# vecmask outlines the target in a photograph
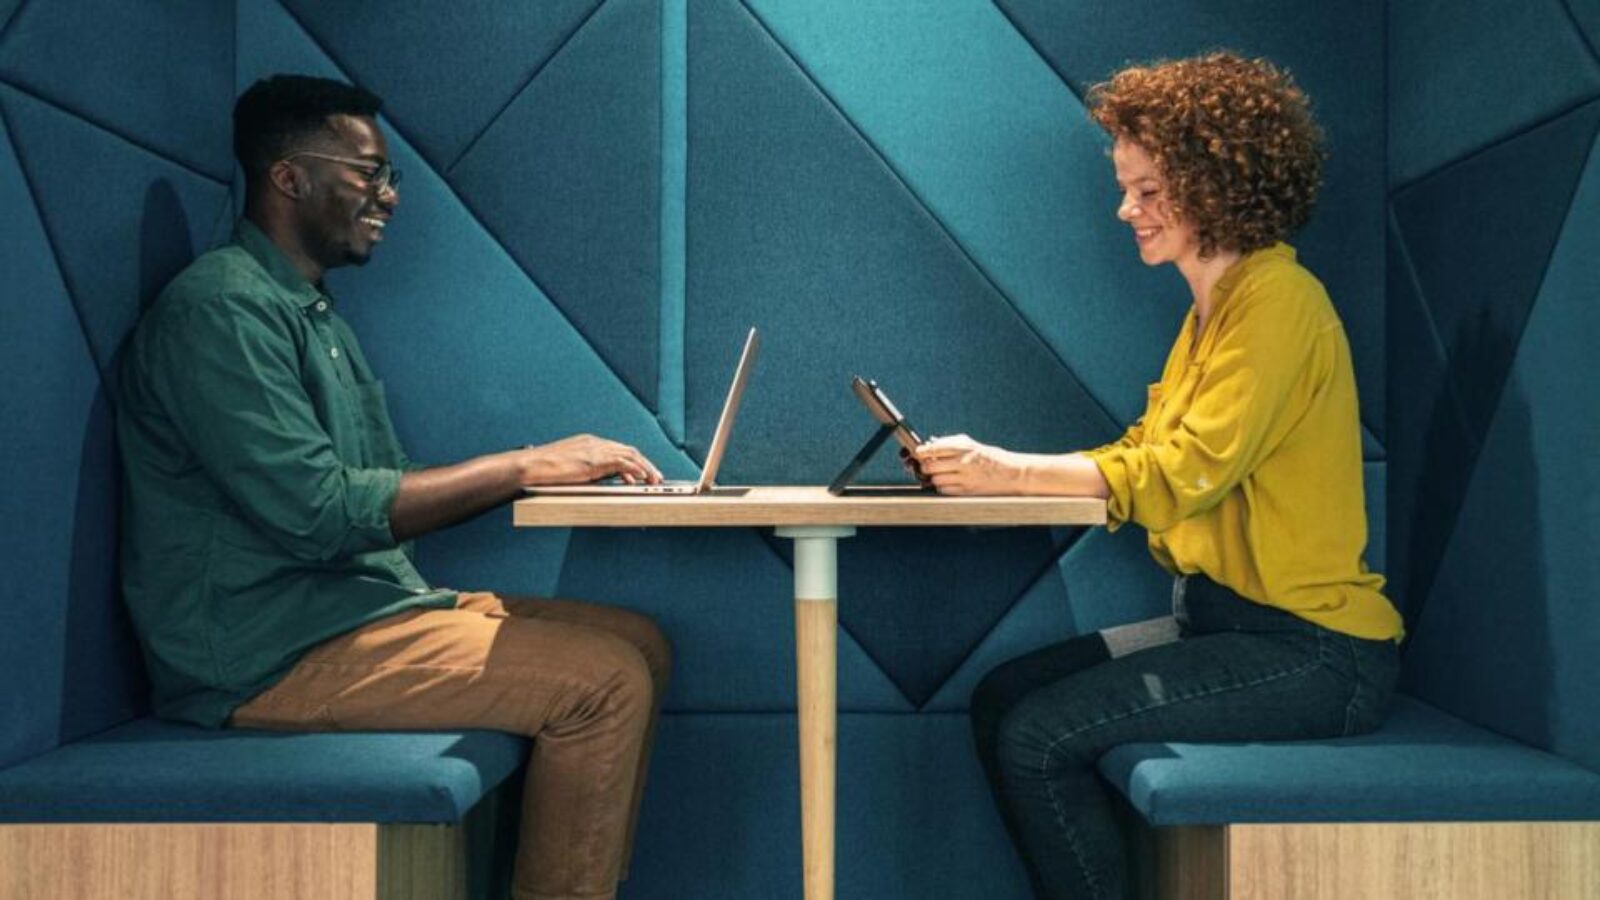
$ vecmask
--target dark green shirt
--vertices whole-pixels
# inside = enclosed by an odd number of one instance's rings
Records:
[[[222,725],[235,708],[285,675],[302,653],[322,641],[410,607],[454,605],[454,592],[430,588],[390,533],[389,511],[407,462],[388,416],[381,382],[374,378],[349,327],[334,311],[332,298],[303,278],[259,229],[241,220],[232,244],[200,256],[166,288],[142,319],[127,346],[118,389],[118,433],[125,471],[122,542],[122,587],[149,664],[157,714],[213,727]]]

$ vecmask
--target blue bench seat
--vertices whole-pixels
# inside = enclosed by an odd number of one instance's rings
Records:
[[[527,739],[492,731],[384,733],[284,733],[237,729],[215,731],[143,717],[0,770],[0,823],[251,822],[459,823],[481,798],[514,773],[527,757]]]
[[[1263,744],[1138,743],[1115,748],[1102,758],[1099,770],[1153,826],[1271,823],[1512,821],[1592,821],[1600,818],[1600,775],[1564,758],[1472,725],[1416,699],[1400,695],[1385,726],[1373,734],[1337,740]]]

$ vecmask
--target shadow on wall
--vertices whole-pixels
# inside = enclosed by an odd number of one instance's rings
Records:
[[[1434,571],[1423,592],[1411,596],[1404,686],[1407,691],[1468,720],[1545,749],[1556,739],[1555,677],[1537,464],[1528,398],[1512,372],[1499,387],[1486,383],[1509,368],[1519,336],[1496,329],[1487,309],[1468,323],[1445,382],[1459,390],[1492,391],[1484,408],[1495,411],[1481,426],[1467,425],[1476,440],[1464,447],[1450,421],[1456,410],[1447,394],[1434,399],[1421,463],[1424,469],[1416,511],[1426,519],[1415,526],[1409,551],[1416,571]],[[1477,433],[1493,424],[1491,435]]]
[[[121,599],[118,566],[122,469],[115,445],[113,395],[126,335],[109,335],[104,345],[119,348],[103,365],[84,428],[74,511],[74,531],[67,601],[60,740],[70,741],[149,712],[149,685],[127,610]],[[136,303],[142,315],[166,284],[194,258],[188,219],[174,187],[163,178],[147,186],[139,228],[139,267],[136,297],[78,297],[78,303]]]

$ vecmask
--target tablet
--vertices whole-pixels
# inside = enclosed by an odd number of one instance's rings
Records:
[[[907,451],[915,450],[924,440],[892,403],[876,381],[863,379],[857,376],[852,379],[852,389],[858,398],[871,414],[881,425],[895,428],[895,437]]]

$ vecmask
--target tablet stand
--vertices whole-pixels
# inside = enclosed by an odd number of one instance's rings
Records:
[[[833,495],[844,495],[850,488],[850,483],[862,468],[896,430],[895,425],[881,425],[849,463],[829,485],[828,492]],[[902,486],[897,485],[874,488],[858,488],[858,490],[877,492],[925,492],[928,488],[921,486]]]

